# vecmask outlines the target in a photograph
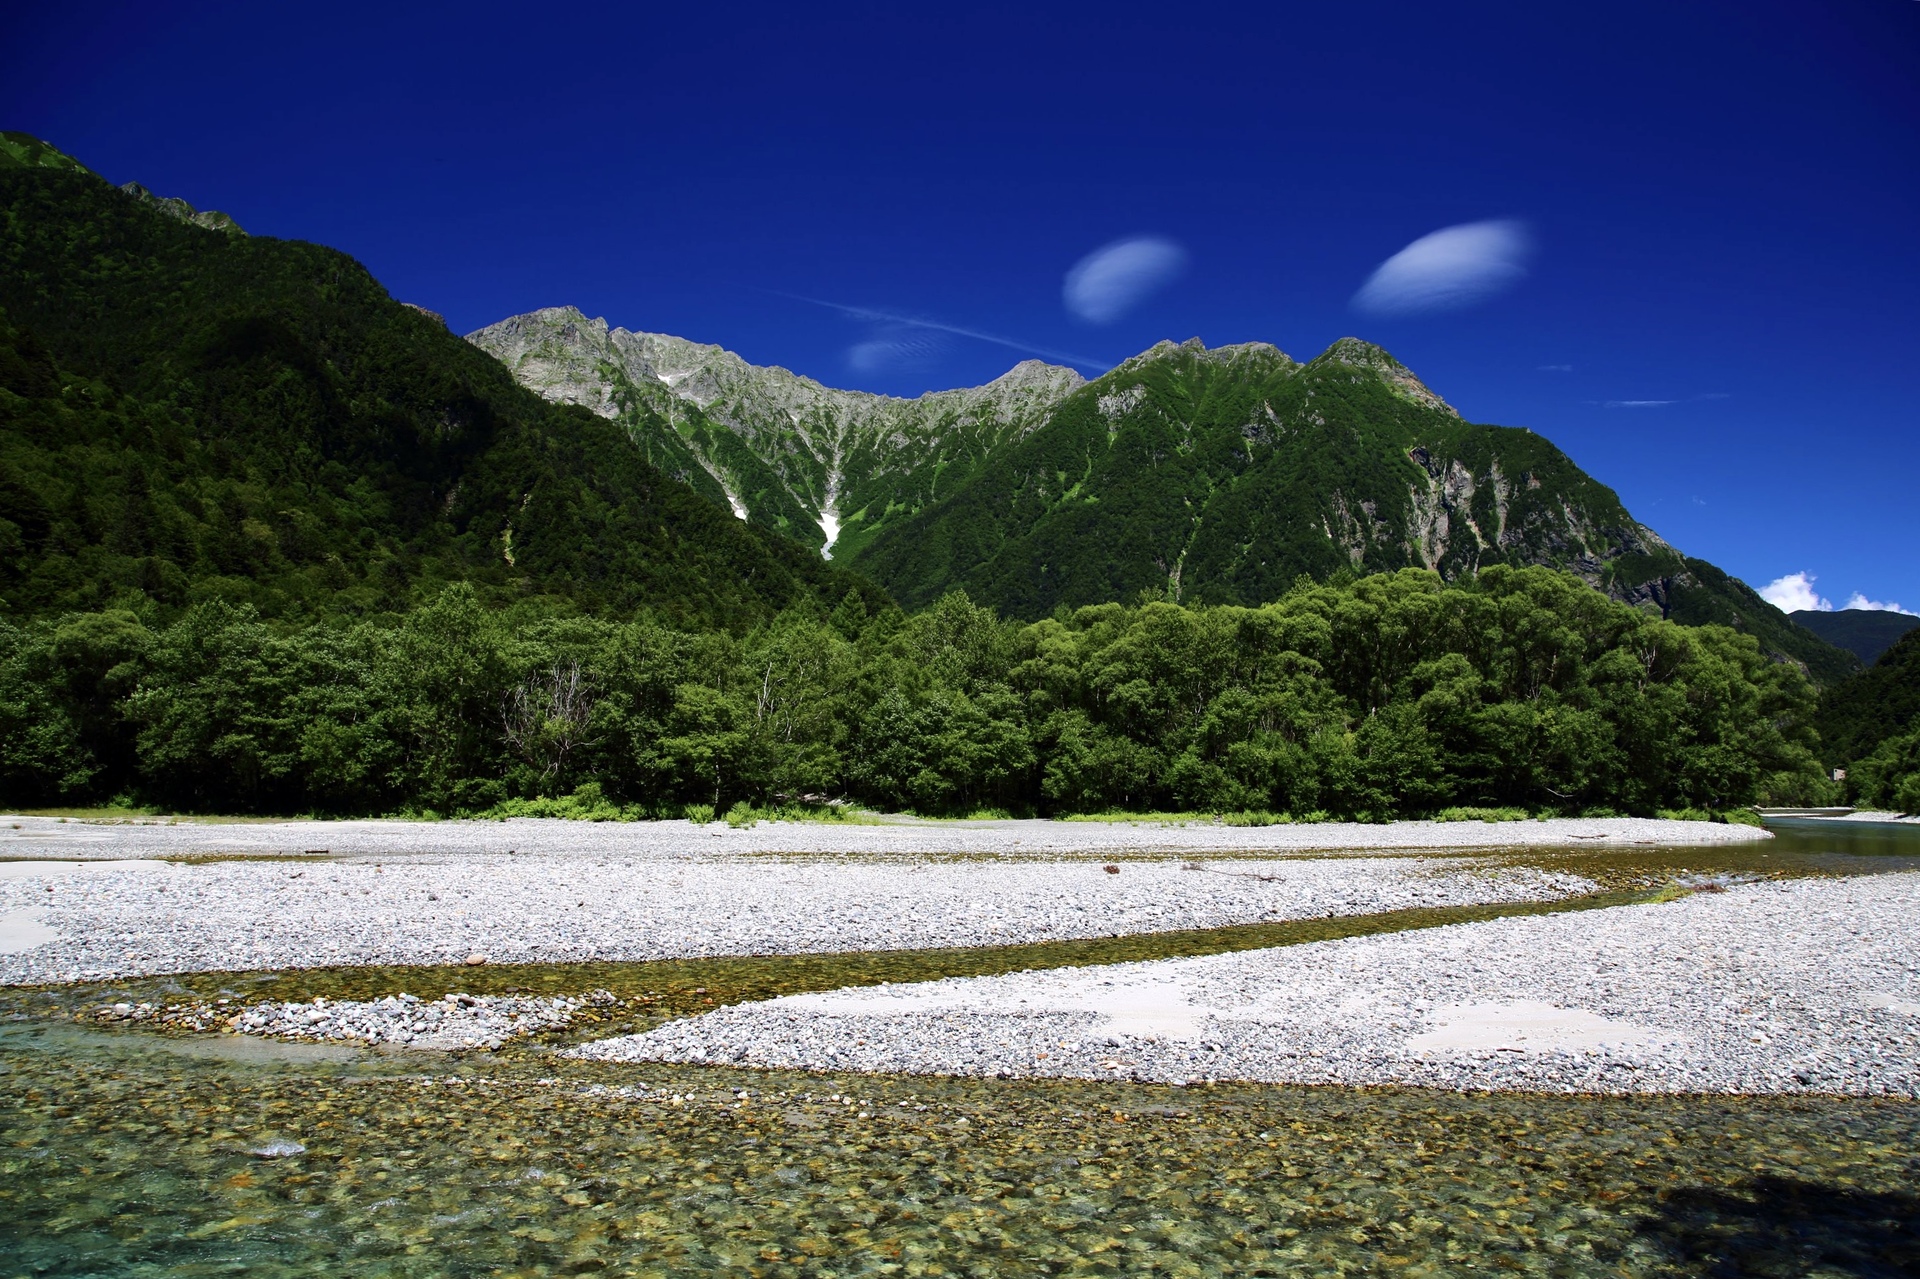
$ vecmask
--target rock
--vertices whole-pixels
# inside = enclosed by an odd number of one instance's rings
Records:
[[[269,1159],[289,1157],[305,1153],[307,1148],[299,1142],[288,1140],[274,1140],[249,1149],[245,1153],[258,1158]]]
[[[464,962],[470,966],[478,966],[486,964],[489,960],[485,954],[477,952],[469,955]]]

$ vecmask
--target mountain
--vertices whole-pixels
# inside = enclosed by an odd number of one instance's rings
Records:
[[[850,590],[881,594],[793,541],[741,523],[646,461],[614,423],[521,389],[502,366],[425,313],[394,300],[356,260],[318,245],[246,235],[185,205],[113,185],[39,141],[8,133],[0,146],[0,600],[11,619],[118,605],[166,611],[211,597],[252,604],[271,617],[310,617],[405,609],[449,581],[469,581],[496,603],[541,596],[573,610],[644,609],[689,625],[741,624],[808,597],[832,606]]]
[[[1831,766],[1846,766],[1872,753],[1883,741],[1920,729],[1920,629],[1911,629],[1880,656],[1873,666],[1850,679],[1823,690],[1816,725],[1820,734],[1823,758]]]
[[[611,328],[571,308],[553,308],[493,324],[468,339],[499,356],[526,386],[621,423],[652,460],[749,520],[821,546],[840,522],[835,558],[872,577],[909,608],[923,607],[954,587],[1017,618],[1152,593],[1199,603],[1259,603],[1279,597],[1298,579],[1426,566],[1454,579],[1496,562],[1567,568],[1613,597],[1688,623],[1724,623],[1754,634],[1764,648],[1830,684],[1860,669],[1856,659],[1797,627],[1737,579],[1670,546],[1547,440],[1527,430],[1470,424],[1385,350],[1348,337],[1304,365],[1262,342],[1208,349],[1197,340],[1161,343],[1088,384],[1068,370],[1029,361],[987,386],[905,400],[830,389],[781,369],[757,368],[722,348]]]
[[[1062,398],[1084,382],[1073,370],[1027,360],[986,386],[927,394],[911,400],[829,388],[783,369],[757,367],[725,349],[665,335],[615,329],[568,306],[516,316],[468,335],[468,340],[502,360],[523,384],[556,402],[581,405],[622,425],[652,463],[732,509],[741,518],[784,533],[837,559],[854,557],[879,534],[966,486],[987,457],[1033,430]]]
[[[244,235],[244,230],[227,213],[211,210],[201,211],[179,197],[159,197],[137,182],[129,182],[121,185],[119,189],[172,218],[206,229]]]
[[[1789,615],[1794,623],[1836,646],[1852,652],[1864,663],[1872,664],[1905,634],[1920,624],[1919,616],[1882,610],[1844,609],[1829,611],[1798,610]]]

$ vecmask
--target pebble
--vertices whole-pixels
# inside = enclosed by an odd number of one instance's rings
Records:
[[[62,859],[74,857],[69,838],[119,862],[79,874],[72,859],[47,863],[47,877],[0,876],[0,914],[29,909],[40,930],[32,945],[0,954],[0,984],[69,982],[199,971],[254,971],[292,967],[557,963],[1000,945],[1371,913],[1409,908],[1556,899],[1594,890],[1583,876],[1454,856],[1299,855],[1251,861],[1215,857],[1183,867],[1206,850],[1167,841],[1204,839],[1259,852],[1263,836],[1298,841],[1309,830],[1330,845],[1363,831],[1383,841],[1458,835],[1473,823],[1361,827],[1179,828],[1048,822],[859,827],[786,824],[734,832],[711,844],[689,823],[340,823],[420,839],[419,851],[295,861],[247,857],[181,862],[125,862],[130,855],[183,855],[185,836],[258,841],[272,826],[83,825],[24,819]],[[355,846],[353,832],[292,823],[293,833],[274,836],[295,848]],[[1661,824],[1515,822],[1488,830],[1559,829],[1566,840],[1595,825],[1630,833]],[[931,860],[924,841],[953,844],[963,835],[974,855]],[[1664,823],[1683,832],[1746,830],[1698,823]],[[812,851],[776,851],[781,842],[807,844]]]
[[[846,990],[740,1005],[573,1050],[580,1057],[617,1061],[730,1062],[762,1067],[1013,1077],[1042,1076],[1188,1083],[1207,1079],[1593,1093],[1818,1093],[1920,1097],[1920,873],[1783,881],[1693,893],[1671,902],[1468,924],[1214,956]]]
[[[430,1002],[407,993],[368,1001],[318,999],[302,1002],[260,1002],[237,1008],[216,1006],[203,1002],[167,1006],[115,1004],[96,1013],[97,1019],[197,1031],[223,1029],[243,1034],[290,1041],[344,1042],[440,1051],[498,1049],[511,1040],[568,1025],[576,1009],[618,1002],[610,992],[596,991],[582,997],[484,996],[455,991]]]

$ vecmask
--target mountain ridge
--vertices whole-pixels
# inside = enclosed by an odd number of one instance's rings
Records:
[[[1754,633],[1767,650],[1830,683],[1857,670],[1857,660],[1794,625],[1741,582],[1675,549],[1548,440],[1527,428],[1472,424],[1381,346],[1345,336],[1304,364],[1269,343],[1158,342],[1089,382],[1063,368],[1029,360],[985,386],[926,393],[913,400],[836,389],[784,369],[756,366],[722,347],[611,327],[567,306],[511,317],[468,335],[532,389],[620,421],[651,460],[745,518],[824,550],[873,578],[910,609],[956,588],[1015,617],[1149,593],[1199,603],[1256,603],[1281,596],[1298,577],[1425,567],[1453,579],[1492,563],[1541,564],[1571,571],[1611,597],[1690,623],[1718,622]]]
[[[469,341],[501,359],[522,383],[550,399],[574,403],[623,424],[652,462],[732,509],[738,517],[768,526],[831,554],[864,546],[899,510],[912,510],[952,488],[991,448],[1031,428],[1061,395],[1084,382],[1073,369],[1025,360],[991,383],[903,398],[833,388],[778,366],[755,366],[727,349],[663,334],[628,331],[567,306],[545,308],[500,321],[467,335]],[[858,478],[847,485],[849,462]]]

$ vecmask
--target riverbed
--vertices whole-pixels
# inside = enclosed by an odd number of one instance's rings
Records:
[[[1436,946],[1465,928],[1616,926],[1624,911],[1688,911],[1821,881],[1872,894],[1866,875],[1892,890],[1920,865],[1920,847],[1816,829],[1760,842],[1491,848],[1475,852],[1099,846],[1075,831],[1069,855],[867,852],[845,859],[849,886],[884,868],[1022,865],[1087,876],[1089,904],[1129,883],[1179,886],[1190,927],[1040,930],[1009,946],[977,929],[958,946],[529,962],[134,971],[6,994],[0,1033],[0,1246],[22,1274],[255,1274],[1221,1274],[1522,1272],[1573,1275],[1899,1273],[1912,1265],[1920,1107],[1904,1097],[1592,1094],[1397,1086],[1315,1086],[1188,1078],[1005,1078],[570,1059],[565,1052],[597,1041],[689,1029],[768,999],[952,979],[1016,981],[1119,964],[1246,961],[1333,945]],[[484,1052],[197,1033],[113,1010],[204,1003],[226,1015],[268,1002],[397,1000],[402,991],[422,1001],[468,990],[490,998],[581,999],[572,1019]],[[261,868],[394,873],[390,851],[286,863],[269,849]],[[1500,892],[1393,906],[1392,893],[1475,879]],[[734,860],[788,870],[837,858],[820,849],[754,850]],[[0,882],[46,891],[38,873]],[[112,882],[77,871],[62,887]],[[1302,880],[1260,878],[1301,866]]]

